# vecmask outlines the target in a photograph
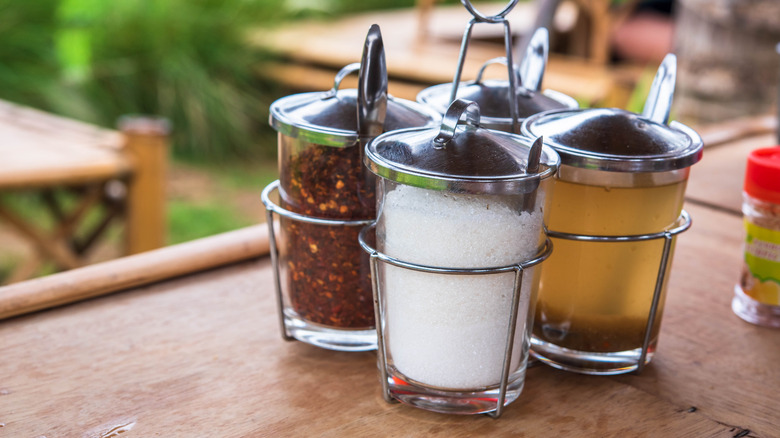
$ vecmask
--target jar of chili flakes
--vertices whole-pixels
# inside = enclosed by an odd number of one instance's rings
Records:
[[[341,79],[360,69],[360,62],[345,67],[337,74],[334,88],[327,92],[302,93],[281,98],[271,105],[270,124],[278,131],[279,180],[266,187],[263,198],[267,208],[270,223],[274,212],[279,215],[280,233],[273,237],[272,259],[275,257],[280,317],[284,339],[295,339],[328,349],[343,351],[364,351],[376,348],[373,299],[368,255],[362,251],[358,241],[358,234],[362,226],[373,221],[376,216],[375,179],[362,163],[363,149],[368,140],[358,132],[358,93],[356,89],[339,90]],[[422,105],[388,96],[383,131],[411,127],[433,126],[436,115]],[[278,187],[279,206],[270,201],[270,194]]]

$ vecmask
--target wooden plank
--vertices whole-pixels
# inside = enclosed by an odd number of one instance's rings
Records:
[[[542,366],[530,370],[525,394],[497,421],[483,416],[467,417],[436,414],[397,404],[386,404],[381,398],[373,353],[342,353],[323,350],[297,342],[284,343],[278,332],[268,260],[239,265],[61,309],[6,321],[0,325],[0,339],[8,340],[0,368],[0,410],[6,433],[16,436],[105,436],[108,431],[121,427],[140,436],[189,436],[207,434],[218,436],[406,436],[463,437],[490,434],[497,437],[571,435],[586,433],[592,436],[727,436],[729,428],[697,412],[688,412],[689,406],[668,402],[610,378],[573,375]]]
[[[766,115],[740,118],[722,122],[715,124],[705,125],[698,129],[704,143],[705,147],[711,147],[735,141],[740,139],[768,134],[777,133],[778,129],[778,116],[773,114]],[[772,144],[778,144],[775,140]]]
[[[82,268],[7,286],[0,287],[0,320],[14,316],[99,296],[120,290],[144,285],[174,277],[269,254],[269,243],[267,225],[259,225],[148,252],[146,256],[130,256],[88,266]]]
[[[120,149],[122,145],[122,137],[117,131],[101,127],[76,120],[55,115],[50,113],[0,100],[0,120],[5,124],[17,125],[29,131],[47,133],[54,130],[63,135],[74,139],[79,138],[84,142],[107,148]]]
[[[32,134],[21,127],[0,123],[0,153],[3,157],[0,167],[0,188],[45,187],[56,183],[63,184],[74,184],[98,180],[104,180],[129,173],[129,167],[124,158],[116,151],[106,148],[100,148],[81,143],[74,143],[66,137],[61,137],[57,131],[50,131],[44,134]]]
[[[738,282],[742,256],[743,224],[739,214],[716,212],[707,208],[689,204],[686,208],[693,218],[693,228],[679,237],[671,277],[656,359],[642,376],[621,376],[618,380],[666,400],[697,409],[699,413],[738,430],[750,430],[750,436],[775,437],[780,429],[780,398],[776,396],[780,381],[780,331],[751,325],[734,315],[730,307],[734,285]]]
[[[742,192],[747,156],[754,149],[776,145],[776,139],[772,133],[732,141],[727,144],[705,148],[703,159],[692,167],[686,193],[686,199],[702,204],[724,209],[740,215],[742,200]]]
[[[117,151],[121,148],[122,138],[119,133],[6,102],[0,100],[0,155],[3,159],[0,163],[0,189],[13,189],[51,186],[55,184],[81,184],[89,182],[100,181],[126,174],[131,170],[124,158]]]
[[[336,70],[315,66],[276,62],[269,62],[262,65],[257,71],[262,76],[293,88],[297,91],[306,92],[322,92],[333,88]],[[416,84],[398,80],[390,80],[388,84],[388,93],[395,97],[415,101],[418,93],[424,89],[426,85]],[[357,74],[344,79],[341,83],[340,89],[352,89],[357,87]]]

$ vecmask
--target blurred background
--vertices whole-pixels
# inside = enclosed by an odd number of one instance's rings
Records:
[[[165,244],[174,244],[262,222],[264,217],[259,191],[276,177],[276,135],[268,125],[268,107],[275,99],[292,93],[329,89],[338,67],[359,60],[366,29],[372,21],[383,26],[389,69],[397,59],[420,59],[420,65],[407,65],[408,74],[391,77],[390,93],[413,100],[415,91],[433,84],[452,80],[462,33],[468,18],[458,0],[124,0],[116,3],[99,0],[0,0],[0,100],[113,130],[121,116],[135,113],[167,118],[171,125],[165,187]],[[675,46],[680,58],[678,96],[683,96],[687,112],[677,109],[678,118],[710,122],[723,118],[773,111],[776,93],[778,56],[774,53],[780,22],[779,2],[755,0],[610,1],[606,0],[549,1],[527,0],[511,13],[518,43],[539,22],[552,27],[552,54],[544,86],[570,94],[586,106],[617,106],[640,112],[648,87],[660,59]],[[0,284],[41,247],[0,218]],[[56,224],[37,190],[0,190],[0,202],[35,227],[44,229]],[[121,222],[111,225],[83,263],[124,255]],[[502,49],[497,34],[477,34],[476,59]],[[61,263],[41,261],[29,275],[47,274],[62,268]],[[425,59],[445,55],[437,70],[425,73]],[[64,207],[76,202],[67,193],[55,195]],[[305,50],[325,41],[334,50]],[[488,14],[504,6],[500,1],[484,8]],[[100,220],[85,213],[85,226]],[[474,79],[468,68],[463,79]],[[760,81],[749,75],[760,73]],[[0,154],[0,175],[4,158]]]

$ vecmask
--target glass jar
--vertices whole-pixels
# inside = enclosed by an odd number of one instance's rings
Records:
[[[479,105],[457,99],[446,113],[441,129],[410,129],[383,134],[367,145],[366,164],[378,177],[378,214],[376,226],[376,250],[363,238],[364,248],[373,255],[377,311],[382,323],[378,325],[379,367],[386,398],[436,412],[469,414],[499,411],[518,397],[523,387],[529,344],[530,325],[538,273],[533,267],[549,254],[544,228],[548,202],[548,185],[560,162],[555,152],[539,143],[534,147],[520,136],[479,128]],[[465,114],[467,123],[457,122]]]
[[[744,257],[739,284],[735,286],[735,295],[732,302],[732,310],[744,320],[759,325],[771,327],[780,327],[780,146],[753,150],[748,156],[743,195],[743,210],[745,229]]]
[[[686,214],[681,215],[689,168],[701,158],[702,139],[690,128],[675,122],[668,125],[619,109],[557,110],[533,116],[523,123],[523,133],[533,138],[544,134],[546,143],[561,154],[562,165],[555,181],[555,197],[550,211],[549,234],[556,250],[542,269],[531,347],[536,357],[554,367],[589,374],[615,374],[640,370],[654,355],[665,300],[666,284],[674,249],[674,235],[685,230],[690,223]]]
[[[339,90],[341,79],[361,69],[360,63],[347,66],[338,73],[333,90],[326,92],[296,94],[279,99],[271,105],[270,123],[278,132],[279,180],[266,188],[263,198],[269,213],[269,224],[273,213],[279,214],[280,233],[273,238],[277,280],[283,335],[286,339],[295,339],[325,348],[344,351],[360,351],[376,349],[376,335],[368,258],[360,247],[357,239],[360,228],[376,218],[375,177],[362,165],[363,147],[371,138],[362,136],[359,127],[359,94],[357,89]],[[387,96],[386,112],[381,129],[388,130],[433,125],[435,114],[417,103]],[[270,198],[270,193],[278,189],[278,206]]]

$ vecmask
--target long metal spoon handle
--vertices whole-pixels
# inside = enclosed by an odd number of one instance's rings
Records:
[[[539,91],[541,88],[542,80],[546,67],[549,49],[549,33],[546,28],[540,27],[534,33],[527,47],[519,68],[522,87],[527,90],[534,91]]]
[[[357,97],[357,126],[358,134],[361,139],[369,139],[375,137],[383,132],[387,106],[387,90],[388,86],[387,71],[382,37],[379,25],[373,24],[370,28],[366,37],[359,74]]]
[[[526,175],[531,175],[538,174],[540,169],[540,164],[543,147],[543,137],[539,136],[534,142],[529,152],[526,170]],[[523,201],[522,210],[530,213],[534,210],[536,202],[538,186],[538,184],[532,192],[525,195]]]
[[[675,87],[677,66],[676,57],[673,53],[668,53],[665,57],[658,69],[650,89],[642,114],[643,117],[655,122],[662,124],[667,124],[669,120]]]

